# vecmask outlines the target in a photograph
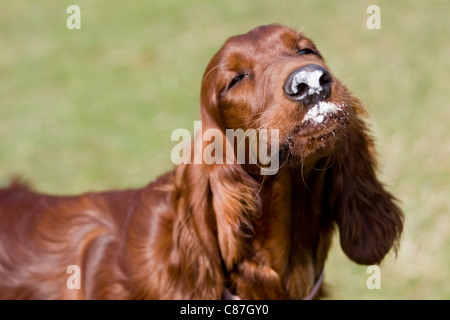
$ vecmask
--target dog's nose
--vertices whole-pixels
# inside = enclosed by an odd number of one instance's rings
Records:
[[[309,64],[294,70],[288,77],[283,87],[284,91],[291,100],[298,101],[305,105],[308,105],[327,98],[330,95],[331,91],[332,78],[330,74],[326,69],[319,65],[313,64]]]

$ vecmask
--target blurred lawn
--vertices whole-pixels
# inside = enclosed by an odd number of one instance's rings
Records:
[[[56,193],[75,193],[84,191],[143,186],[153,178],[172,167],[169,154],[174,144],[169,136],[175,128],[193,129],[193,120],[199,119],[198,106],[201,75],[211,56],[229,36],[245,32],[258,25],[278,22],[301,30],[315,41],[333,71],[366,104],[371,115],[372,128],[377,139],[382,179],[401,201],[406,217],[405,233],[397,260],[390,256],[382,266],[382,289],[369,291],[366,286],[366,267],[357,265],[343,255],[336,240],[326,268],[326,282],[330,285],[331,299],[450,299],[450,185],[450,46],[449,1],[317,1],[309,0],[255,1],[225,0],[219,1],[133,0],[113,3],[105,0],[15,1],[0,1],[0,185],[12,174],[22,174],[41,191]],[[82,30],[66,29],[66,9],[71,3],[81,6]],[[375,3],[381,7],[381,30],[368,30],[366,7]]]

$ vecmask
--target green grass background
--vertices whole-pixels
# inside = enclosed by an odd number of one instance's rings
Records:
[[[140,187],[171,167],[170,152],[175,143],[170,141],[170,133],[177,128],[186,128],[193,132],[193,121],[199,119],[199,90],[202,73],[209,59],[228,36],[245,32],[258,25],[278,22],[301,30],[315,41],[333,72],[367,105],[377,142],[382,179],[400,200],[406,217],[405,231],[398,257],[389,256],[382,265],[381,290],[368,290],[366,267],[355,264],[345,257],[336,240],[326,268],[326,281],[329,285],[332,299],[450,299],[450,186],[450,24],[448,19],[450,1],[355,1],[351,0],[331,1],[296,0],[262,1],[226,0],[218,1],[142,0],[117,1],[63,0],[17,1],[5,0],[0,2],[0,184],[5,184],[11,173],[27,177],[39,191],[62,194],[117,188]],[[381,30],[366,29],[366,7],[375,3],[381,7]],[[73,3],[81,7],[81,30],[68,30],[66,8]]]

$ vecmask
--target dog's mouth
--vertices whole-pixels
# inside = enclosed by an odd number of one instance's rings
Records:
[[[336,141],[342,138],[342,134],[349,123],[350,119],[348,108],[343,102],[342,104],[321,101],[314,104],[306,113],[303,117],[300,123],[297,124],[285,138],[281,146],[281,159],[289,160],[291,164],[295,165],[303,162],[311,155],[315,155],[316,158],[326,154],[331,151]]]
[[[292,133],[292,136],[298,136],[306,138],[317,139],[332,135],[334,131],[338,130],[341,127],[345,127],[349,120],[349,116],[345,109],[343,104],[338,104],[331,102],[320,101],[311,107],[304,116],[300,124],[295,127]]]

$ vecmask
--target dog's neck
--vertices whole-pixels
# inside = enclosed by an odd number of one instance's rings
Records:
[[[321,204],[323,203],[324,181],[328,160],[324,160],[312,167],[294,168],[286,166],[282,167],[276,175],[264,181],[261,187],[261,198],[264,202],[262,206],[262,214],[256,223],[258,240],[269,256],[271,267],[277,272],[290,298],[301,298],[308,294],[314,285],[314,281],[319,275],[323,267],[331,241],[332,225],[323,214]]]

